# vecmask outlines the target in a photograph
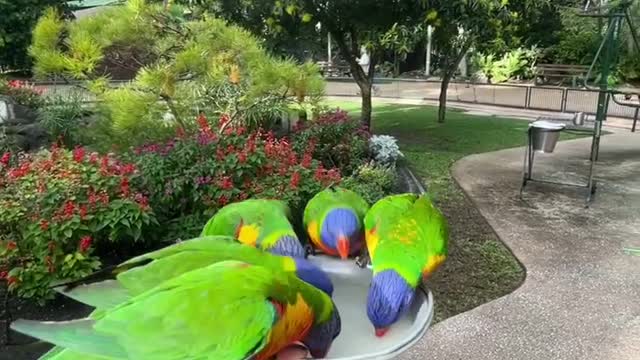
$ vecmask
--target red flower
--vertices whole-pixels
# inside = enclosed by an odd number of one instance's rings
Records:
[[[82,147],[76,147],[73,151],[73,160],[79,163],[83,161],[84,161],[85,155],[86,153],[84,148]]]
[[[219,119],[219,121],[218,125],[220,128],[230,121],[230,116],[227,114],[222,114]]]
[[[134,164],[126,164],[121,167],[121,173],[122,175],[126,175],[133,174],[134,173],[136,169]]]
[[[246,132],[246,128],[241,126],[236,129],[236,131],[237,135],[241,136],[242,135]]]
[[[1,271],[0,274],[0,279],[4,279],[8,276],[8,272],[6,271]]]
[[[292,175],[290,183],[291,188],[295,189],[298,187],[300,180],[300,173],[297,171],[295,171]]]
[[[209,124],[207,118],[204,113],[199,113],[201,114],[197,117],[197,121],[200,131],[206,134],[210,134],[211,133],[211,129]]]
[[[232,145],[228,145],[226,151],[227,154],[231,154],[235,152],[235,147]]]
[[[238,154],[238,159],[239,163],[244,164],[247,160],[247,154],[243,151]]]
[[[216,151],[216,160],[219,161],[220,161],[224,160],[225,156],[225,154],[223,150],[219,148]]]
[[[49,222],[47,220],[43,219],[40,222],[40,227],[42,231],[47,231],[49,227]]]
[[[149,208],[149,202],[147,197],[140,193],[137,193],[135,196],[135,200],[143,210],[145,210]]]
[[[248,198],[248,194],[244,192],[243,192],[241,193],[240,193],[238,197],[240,201],[241,200],[244,200]]]
[[[224,205],[228,204],[228,199],[225,195],[221,195],[218,199],[218,205],[221,206],[226,206]]]
[[[70,217],[74,215],[75,211],[75,205],[72,201],[68,201],[64,204],[63,209],[63,213],[65,217]]]
[[[317,181],[322,181],[324,178],[324,170],[322,166],[323,165],[319,165],[315,172],[314,177]]]
[[[85,236],[80,240],[79,247],[80,252],[84,253],[85,252],[89,249],[92,244],[92,240],[91,236]]]
[[[104,191],[103,191],[99,194],[99,198],[100,202],[101,202],[106,205],[107,204],[109,203],[109,195]]]
[[[12,241],[11,240],[8,244],[7,242],[6,249],[9,251],[13,250],[17,248],[17,246],[16,242]]]
[[[304,154],[301,164],[303,168],[310,168],[312,164],[312,158],[311,154],[307,153]]]
[[[8,276],[7,277],[7,284],[10,285],[14,284],[18,282],[18,279],[14,277]]]
[[[88,212],[86,205],[81,205],[79,209],[79,214],[81,219],[84,220],[87,214],[87,210]]]
[[[297,164],[298,160],[296,155],[294,153],[290,153],[288,159],[288,164],[292,166]]]
[[[126,197],[129,195],[130,191],[129,183],[129,179],[127,177],[123,177],[121,180],[120,185],[120,191],[123,196]]]
[[[219,182],[219,186],[224,190],[229,190],[233,189],[234,185],[232,179],[228,176],[224,176],[226,177],[222,177],[221,181]]]
[[[93,152],[90,154],[89,161],[92,164],[97,164],[99,155],[97,152]]]
[[[0,159],[0,164],[6,166],[8,165],[11,158],[11,153],[7,152],[5,153],[4,153]]]

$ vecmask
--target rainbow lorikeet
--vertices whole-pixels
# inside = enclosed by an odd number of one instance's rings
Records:
[[[323,291],[331,296],[333,292],[333,285],[327,274],[315,265],[304,259],[273,255],[252,247],[244,246],[228,236],[209,236],[181,242],[131,259],[119,265],[103,270],[79,280],[69,283],[58,285],[55,290],[78,301],[100,309],[113,307],[156,286],[164,281],[182,274],[220,261],[235,260],[270,268],[276,271],[294,272],[299,278]]]
[[[393,324],[408,310],[413,301],[416,289],[421,283],[421,279],[425,279],[440,266],[447,256],[448,230],[447,220],[426,195],[402,194],[386,197],[375,203],[365,217],[366,241],[373,270],[373,278],[369,291],[367,303],[367,314],[376,331],[376,336],[383,336],[389,328]]]
[[[218,235],[232,236],[244,244],[256,247],[269,252],[280,255],[299,257],[305,257],[305,252],[290,222],[291,214],[288,206],[284,201],[261,199],[250,199],[224,206],[209,220],[202,231],[201,236]]]
[[[330,187],[316,194],[308,203],[305,209],[303,221],[312,244],[328,255],[339,256],[344,259],[360,251],[364,242],[363,225],[362,221],[369,207],[368,203],[359,195],[353,191],[337,187]]]
[[[49,359],[137,359],[141,360],[216,359],[270,359],[289,344],[314,336],[309,348],[313,356],[325,356],[333,340],[340,333],[340,319],[337,309],[327,295],[299,279],[292,273],[237,261],[223,261],[176,276],[112,308],[95,312],[87,318],[62,322],[43,322],[28,320],[16,320],[10,328],[59,346],[47,355]]]

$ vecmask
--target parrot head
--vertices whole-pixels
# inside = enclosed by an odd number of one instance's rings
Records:
[[[413,301],[415,293],[415,289],[410,286],[405,279],[396,272],[392,270],[386,270],[374,275],[369,291],[367,303],[367,314],[375,329],[376,336],[381,337],[385,335],[391,325],[393,325],[409,308]]]
[[[297,277],[309,284],[324,292],[331,297],[334,289],[332,282],[327,274],[321,269],[304,258],[300,258],[292,257],[296,265],[296,273]]]
[[[359,250],[362,241],[361,232],[361,226],[357,216],[351,209],[338,208],[330,211],[326,216],[323,222],[321,236],[324,243],[330,248],[336,250],[342,259],[346,259],[353,251]]]
[[[285,235],[280,237],[272,247],[268,249],[271,253],[284,256],[289,256],[299,258],[304,258],[305,254],[304,248],[296,236]]]
[[[330,318],[323,322],[313,326],[305,338],[302,342],[307,347],[313,358],[325,358],[330,349],[333,341],[341,332],[341,319],[337,308],[334,302]]]

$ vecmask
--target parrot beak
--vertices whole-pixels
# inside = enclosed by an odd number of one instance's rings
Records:
[[[389,328],[388,327],[386,328],[377,328],[375,329],[375,333],[376,337],[382,337],[388,332]]]
[[[338,239],[337,245],[337,249],[338,253],[343,260],[347,259],[350,253],[350,244],[348,239],[344,236],[340,236]]]

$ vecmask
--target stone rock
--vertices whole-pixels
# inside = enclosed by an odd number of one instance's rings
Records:
[[[15,103],[15,101],[9,97],[5,96],[0,96],[0,124],[28,124],[33,123],[37,121],[37,113],[33,110],[28,107]]]
[[[47,131],[38,123],[33,123],[31,124],[26,124],[7,126],[5,130],[8,136],[13,136],[13,141],[16,146],[25,151],[29,151],[36,150],[48,143],[49,137]]]

